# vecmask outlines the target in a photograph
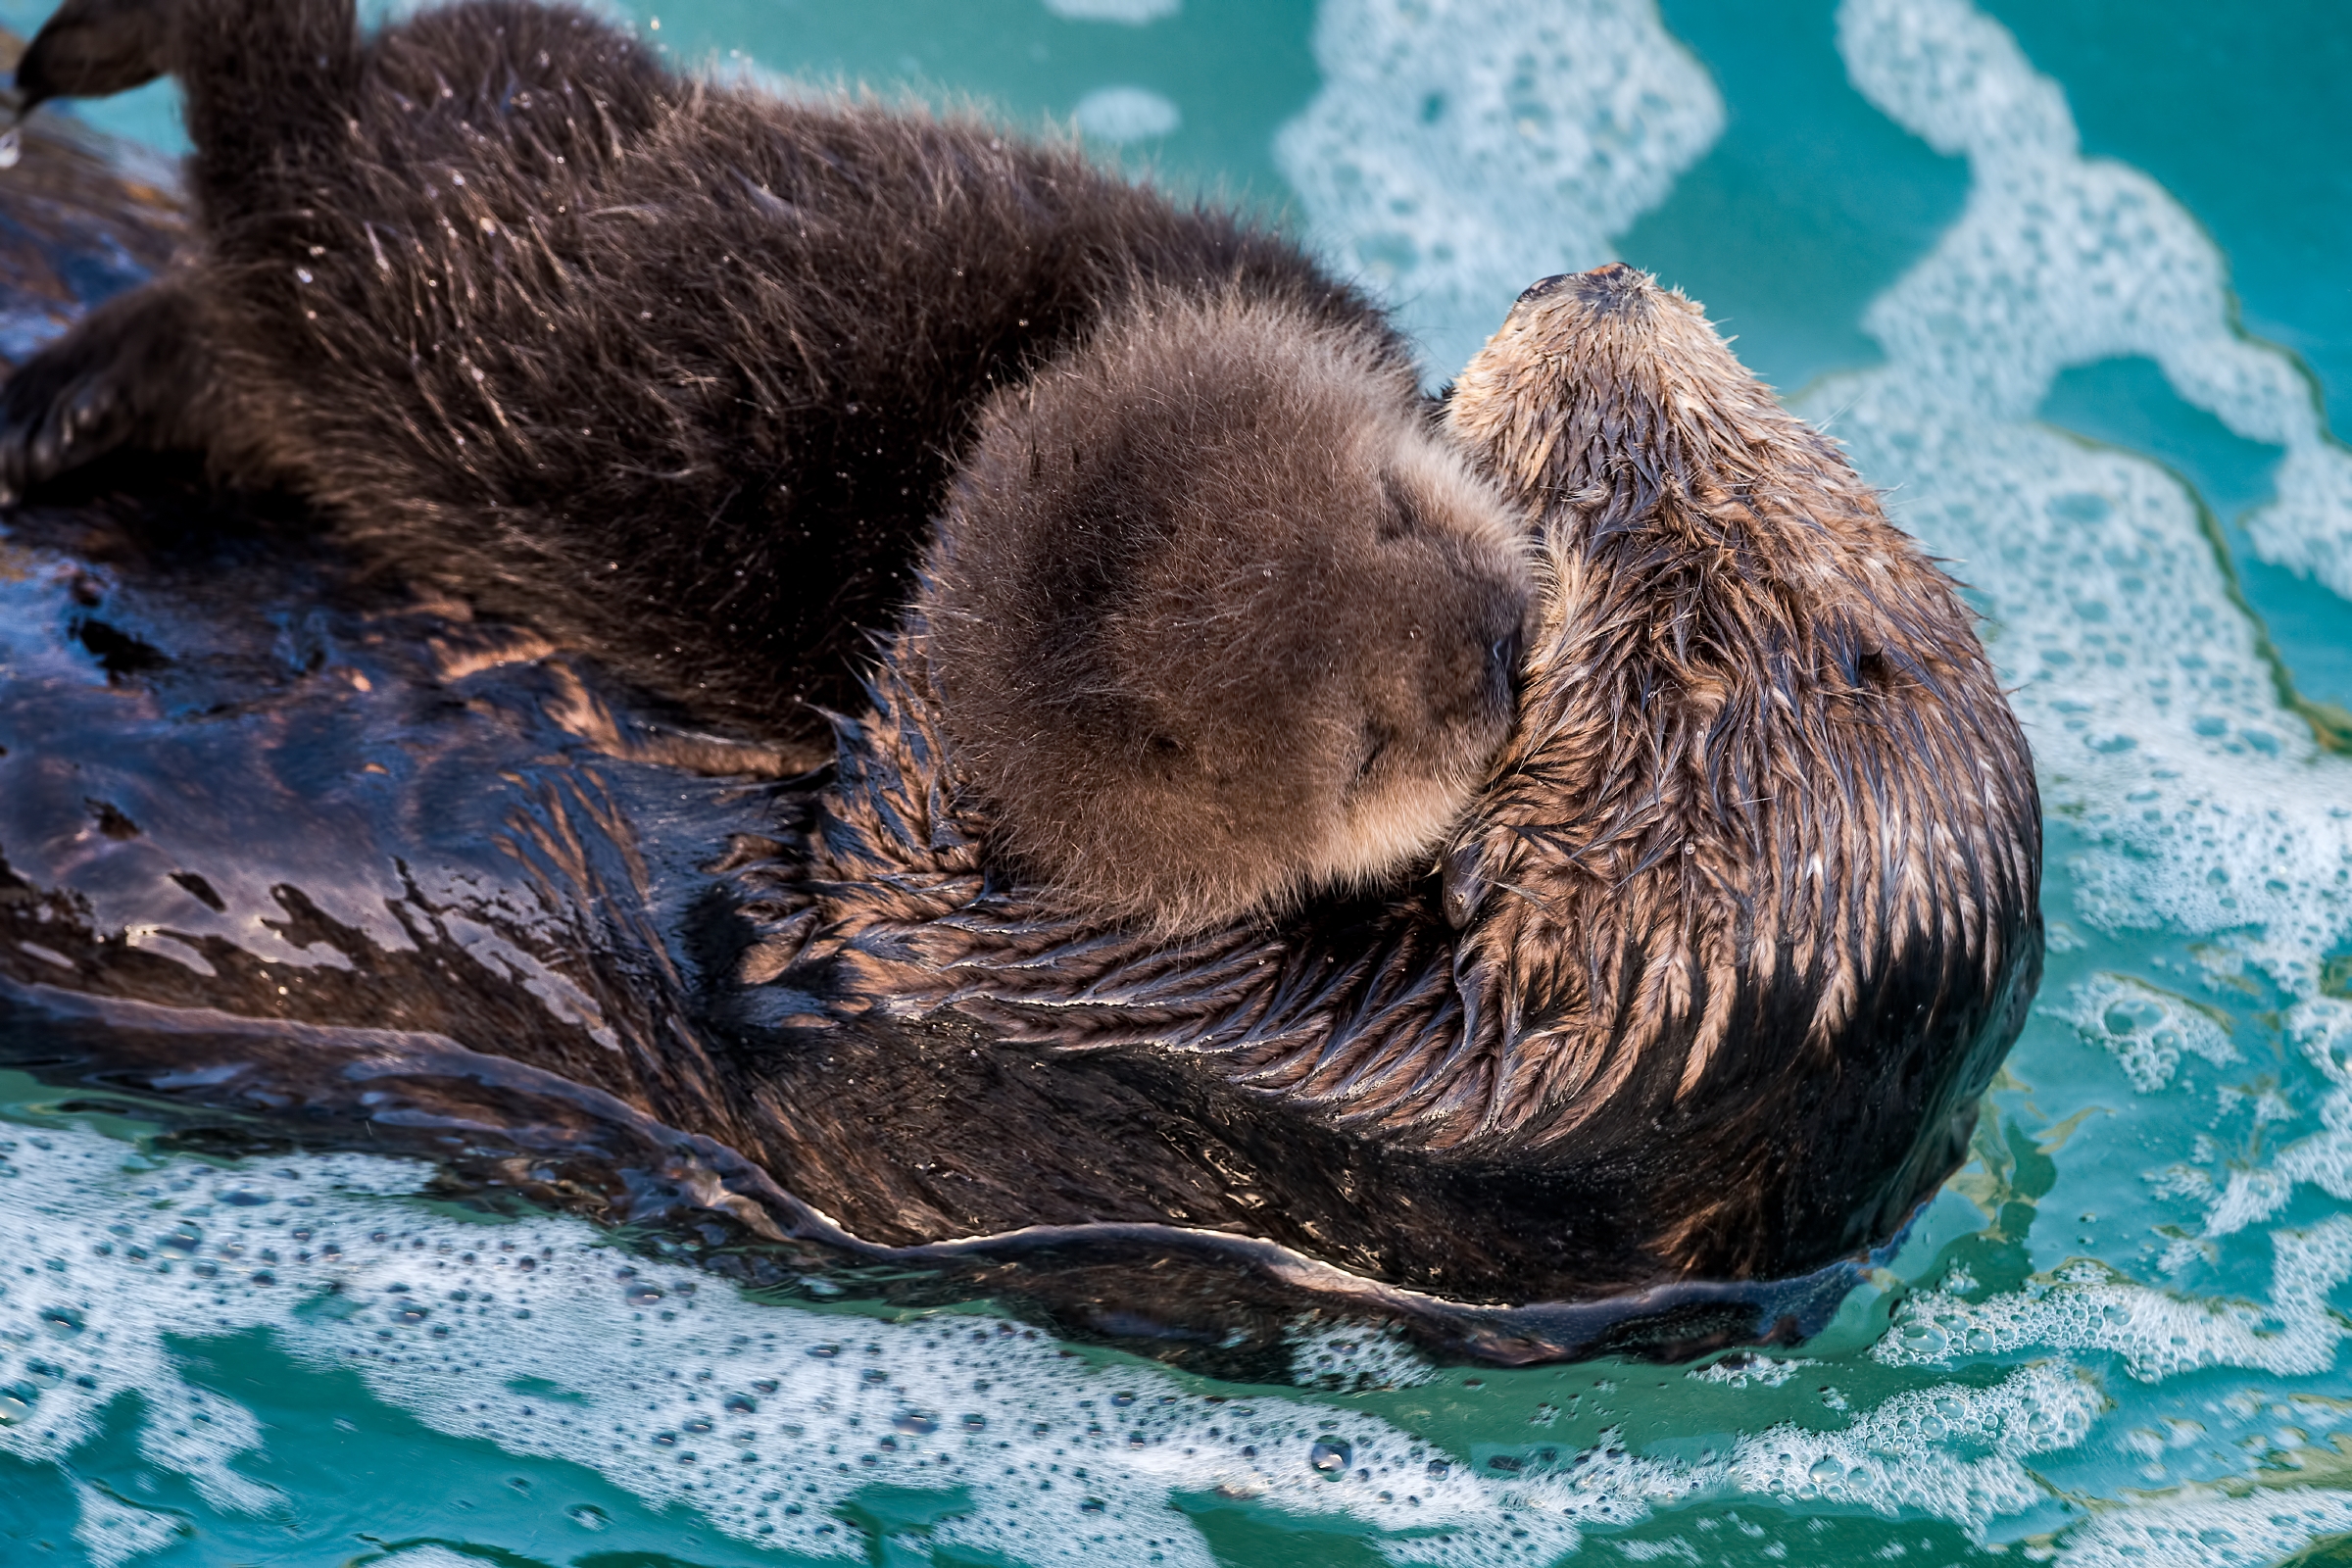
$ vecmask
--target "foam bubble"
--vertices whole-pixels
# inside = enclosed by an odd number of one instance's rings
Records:
[[[1467,361],[1526,286],[1548,273],[1592,268],[1610,259],[1609,239],[1666,197],[1676,178],[1717,139],[1726,115],[1709,74],[1662,25],[1652,0],[1566,0],[1539,11],[1503,0],[1328,0],[1319,8],[1314,46],[1325,83],[1315,99],[1276,136],[1276,164],[1302,199],[1312,238],[1324,254],[1392,299],[1441,377]]]
[[[2131,976],[2103,973],[2072,988],[2064,1008],[2043,1007],[2074,1024],[2084,1039],[2113,1053],[2135,1090],[2152,1094],[2169,1086],[2184,1052],[2221,1066],[2236,1061],[2239,1055],[2221,1023],[2197,1004]]]
[[[1113,85],[1092,90],[1079,101],[1072,117],[1082,133],[1107,141],[1121,142],[1158,137],[1173,133],[1181,125],[1181,115],[1176,105],[1160,94],[1133,85]]]
[[[2061,1555],[2068,1568],[2254,1568],[2277,1563],[2321,1536],[2352,1531],[2352,1500],[2341,1494],[2294,1488],[2269,1490],[2244,1497],[2198,1495],[2103,1513],[2061,1538]]]
[[[2119,1354],[2132,1377],[2149,1382],[2206,1366],[2235,1366],[2281,1374],[2309,1374],[2330,1368],[2348,1325],[2328,1303],[2331,1291],[2352,1276],[2352,1217],[2336,1216],[2307,1230],[2273,1233],[2273,1275],[2269,1302],[2184,1296],[2136,1283],[2095,1262],[2078,1261],[2018,1291],[1974,1303],[1943,1292],[1928,1292],[1903,1300],[1886,1335],[1872,1349],[1873,1358],[1887,1366],[1936,1366],[2031,1350],[2089,1350]]]
[[[1142,25],[1176,15],[1181,10],[1181,0],[1043,0],[1047,10],[1064,20],[1105,22],[1133,25]]]

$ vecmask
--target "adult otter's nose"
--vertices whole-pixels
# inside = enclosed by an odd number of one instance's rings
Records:
[[[1565,286],[1574,285],[1582,296],[1596,303],[1610,302],[1646,293],[1652,285],[1651,275],[1621,262],[1612,262],[1583,272],[1554,274],[1540,280],[1523,291],[1516,303],[1527,304],[1542,300]]]

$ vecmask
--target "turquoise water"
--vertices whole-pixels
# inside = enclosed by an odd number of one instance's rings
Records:
[[[1700,1367],[1432,1368],[1386,1343],[1301,1334],[1294,1388],[1238,1389],[1035,1338],[980,1309],[906,1318],[839,1300],[761,1300],[573,1220],[460,1209],[431,1198],[420,1166],[345,1156],[208,1161],[151,1126],[67,1109],[27,1079],[0,1077],[0,1561],[626,1568],[786,1562],[1298,1564],[1590,1562],[2227,1564],[2352,1560],[2352,1383],[2342,1371],[2352,1227],[2352,459],[2328,431],[2352,402],[2352,27],[2339,7],[1855,0],[1831,4],[935,0],[922,6],[701,0],[637,18],[681,60],[989,101],[1022,123],[1071,119],[1129,166],[1274,208],[1394,296],[1442,380],[1532,277],[1623,255],[1703,299],[1751,364],[1842,438],[1899,517],[1967,579],[2036,747],[2050,821],[2050,974],[1963,1171],[1826,1334],[1798,1350]],[[169,144],[170,102],[153,93],[91,115]]]

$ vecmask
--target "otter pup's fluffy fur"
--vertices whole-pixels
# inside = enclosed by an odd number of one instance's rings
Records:
[[[1266,911],[1315,888],[1376,882],[1432,854],[1506,731],[1526,582],[1517,524],[1434,428],[1399,342],[1372,307],[1276,237],[1108,177],[1071,152],[1014,143],[979,123],[852,106],[789,104],[676,76],[628,37],[573,12],[493,0],[427,13],[363,38],[348,0],[70,0],[32,43],[18,75],[28,99],[113,91],[169,71],[184,84],[201,245],[193,264],[103,308],[11,381],[0,404],[0,470],[21,491],[123,444],[195,448],[223,481],[295,490],[384,567],[532,622],[645,685],[779,740],[819,741],[823,708],[853,709],[867,633],[889,625],[921,577],[946,727],[1003,867],[1081,915],[1166,934]]]

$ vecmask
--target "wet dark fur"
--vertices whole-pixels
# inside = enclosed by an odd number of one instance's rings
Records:
[[[197,449],[220,481],[304,495],[378,566],[525,621],[645,685],[767,739],[812,747],[904,603],[944,511],[942,627],[965,632],[956,670],[970,698],[951,710],[1013,875],[1054,884],[1085,915],[1173,929],[1218,923],[1330,884],[1381,879],[1434,849],[1506,728],[1526,574],[1500,503],[1439,443],[1404,351],[1379,314],[1283,240],[969,122],[839,104],[796,106],[677,77],[629,38],[571,12],[494,0],[427,13],[363,39],[344,0],[74,0],[41,30],[19,73],[28,98],[112,91],[167,70],[186,86],[201,247],[191,266],[104,307],[12,381],[0,403],[0,471],[24,489],[125,444]],[[1052,370],[1083,394],[1049,397],[1032,380]]]

